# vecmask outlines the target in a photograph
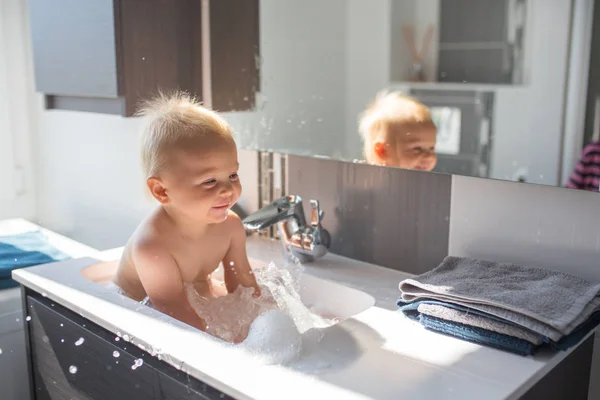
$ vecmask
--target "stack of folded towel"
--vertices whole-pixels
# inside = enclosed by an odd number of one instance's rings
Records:
[[[576,344],[600,323],[600,284],[595,284],[567,274],[541,269],[448,256],[438,267],[433,270],[400,283],[401,296],[396,303],[404,314],[418,321],[428,329],[476,343],[523,355],[530,355],[543,346],[564,350]]]

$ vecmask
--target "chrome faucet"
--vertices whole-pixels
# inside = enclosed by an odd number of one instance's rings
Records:
[[[310,262],[326,254],[331,242],[329,232],[322,227],[321,222],[325,213],[320,209],[318,200],[310,200],[312,212],[310,226],[306,221],[301,197],[294,195],[282,197],[245,218],[243,224],[247,230],[256,231],[262,230],[277,224],[280,237],[286,256],[292,254],[302,263]]]

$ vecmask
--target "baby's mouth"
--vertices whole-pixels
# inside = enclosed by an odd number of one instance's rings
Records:
[[[228,203],[224,204],[215,206],[213,206],[213,209],[219,210],[223,210],[228,208],[230,207],[230,203]]]

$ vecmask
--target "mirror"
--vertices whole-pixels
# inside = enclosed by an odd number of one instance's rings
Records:
[[[260,91],[255,112],[226,113],[236,131],[238,141],[243,148],[360,162],[365,162],[364,137],[360,135],[359,119],[381,92],[400,94],[416,100],[428,110],[435,129],[435,172],[456,174],[558,186],[564,186],[582,153],[582,146],[593,139],[593,123],[583,123],[595,113],[595,103],[589,108],[587,73],[589,66],[592,26],[590,13],[576,12],[578,1],[550,0],[339,0],[326,1],[260,0]]]

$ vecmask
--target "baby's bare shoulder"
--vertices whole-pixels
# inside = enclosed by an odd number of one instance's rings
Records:
[[[238,235],[241,233],[245,233],[245,229],[242,222],[241,218],[233,211],[229,211],[228,217],[224,224],[225,229],[233,236]]]
[[[131,253],[134,258],[145,257],[150,254],[154,255],[168,253],[163,236],[166,234],[165,229],[161,229],[161,220],[155,216],[152,216],[141,223],[130,241]]]

